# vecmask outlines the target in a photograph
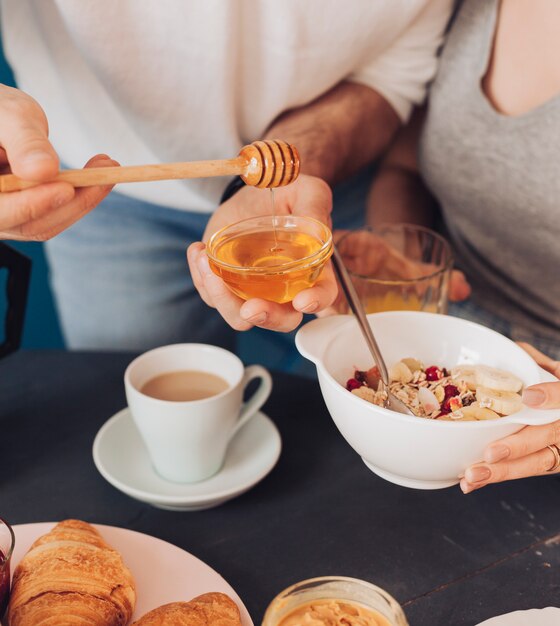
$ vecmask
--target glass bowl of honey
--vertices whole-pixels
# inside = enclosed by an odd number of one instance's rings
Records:
[[[396,600],[384,590],[374,584],[358,579],[340,576],[325,576],[301,581],[284,590],[272,600],[265,613],[261,626],[300,626],[304,624],[323,624],[327,626],[334,624],[361,624],[369,626],[409,626],[402,609]]]
[[[266,215],[239,221],[216,232],[209,240],[206,250],[212,271],[223,279],[231,291],[243,299],[260,298],[279,303],[291,302],[297,293],[314,285],[318,279],[333,250],[332,233],[326,225],[314,218],[290,215]]]

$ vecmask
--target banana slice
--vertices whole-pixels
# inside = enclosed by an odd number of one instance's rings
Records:
[[[468,418],[473,417],[477,421],[494,420],[500,418],[500,415],[496,412],[488,408],[480,406],[479,402],[475,402],[470,405],[465,407],[462,407],[457,413],[461,412],[463,414],[463,418]]]
[[[516,376],[509,372],[488,366],[482,365],[478,365],[475,369],[475,376],[477,385],[500,391],[517,392],[522,388],[523,382]]]
[[[405,364],[410,370],[413,373],[419,370],[423,370],[424,366],[422,362],[417,359],[409,357],[401,359],[403,360],[400,361]]]
[[[413,375],[410,369],[403,361],[399,361],[389,368],[389,377],[392,382],[398,382],[406,384],[412,381]]]
[[[468,406],[464,407],[438,418],[439,420],[448,421],[481,421],[499,419],[501,416],[497,413],[489,408],[481,407],[479,403],[475,402]]]
[[[509,391],[501,391],[482,386],[479,386],[476,391],[476,397],[480,406],[484,408],[489,408],[502,415],[509,415],[518,411],[522,408],[522,400],[519,394]]]
[[[456,381],[463,381],[471,391],[475,390],[477,386],[476,373],[476,366],[472,365],[461,365],[451,369],[451,374],[452,378]]]
[[[360,387],[352,390],[351,393],[371,403],[375,404],[376,395],[376,391],[373,389],[364,385]]]

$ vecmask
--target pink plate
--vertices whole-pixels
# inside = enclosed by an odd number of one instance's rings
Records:
[[[109,544],[120,552],[126,565],[130,568],[136,582],[137,604],[133,619],[137,619],[150,610],[160,605],[176,601],[185,601],[206,592],[221,592],[229,595],[239,606],[243,626],[254,626],[244,605],[235,591],[217,572],[196,557],[172,544],[148,535],[126,529],[96,524],[95,526]],[[12,571],[33,542],[40,536],[48,532],[55,524],[46,522],[17,525],[13,526],[16,538],[16,543],[12,559]]]

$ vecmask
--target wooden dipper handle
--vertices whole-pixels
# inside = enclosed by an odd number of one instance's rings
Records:
[[[131,166],[115,166],[61,171],[51,182],[65,181],[76,187],[83,187],[99,185],[112,185],[120,183],[240,175],[247,185],[262,187],[276,187],[286,185],[294,181],[299,173],[299,156],[295,147],[278,140],[256,141],[242,148],[238,157],[232,159]],[[20,190],[41,184],[34,181],[26,181],[13,174],[0,176],[0,192],[8,192]]]

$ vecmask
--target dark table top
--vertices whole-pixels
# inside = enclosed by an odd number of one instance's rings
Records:
[[[191,513],[163,511],[129,498],[108,484],[96,471],[91,454],[93,438],[103,423],[126,404],[122,376],[133,355],[53,352],[22,352],[0,361],[0,514],[14,524],[74,518],[128,528],[159,537],[193,553],[223,575],[243,599],[256,625],[260,624],[266,605],[280,590],[304,578],[336,574],[362,578],[385,588],[403,605],[411,626],[472,626],[489,617],[515,610],[560,604],[560,481],[554,477],[538,478],[492,486],[464,497],[458,487],[436,491],[417,491],[395,486],[373,475],[339,434],[326,411],[317,382],[275,372],[273,394],[263,409],[277,424],[283,439],[283,451],[277,466],[265,479],[247,493],[215,509]]]

